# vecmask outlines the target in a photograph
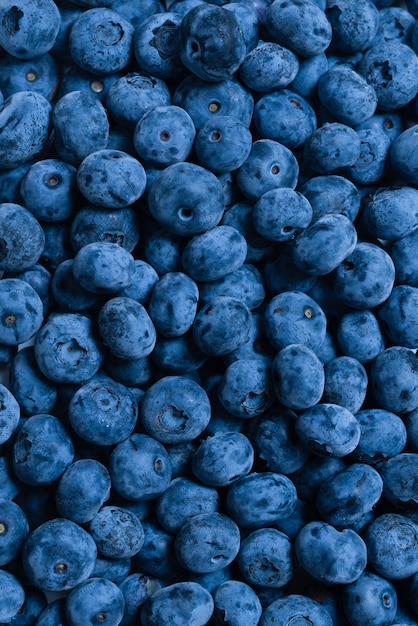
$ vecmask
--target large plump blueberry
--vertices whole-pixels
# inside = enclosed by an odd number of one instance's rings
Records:
[[[237,119],[231,116],[217,116],[213,119],[210,119],[200,128],[196,138],[195,147],[197,159],[200,165],[217,174],[234,171],[241,166],[247,158],[251,150],[252,144],[252,136],[250,131],[244,123]]]
[[[343,596],[343,602],[345,613],[349,621],[352,626],[373,626],[379,623],[382,624],[392,623],[396,613],[398,604],[397,595],[395,588],[390,581],[369,571],[364,571],[362,575],[354,582],[344,587]]]
[[[361,431],[359,443],[352,454],[353,458],[359,461],[373,465],[380,466],[382,462],[402,452],[406,446],[407,438],[407,430],[403,420],[396,414],[386,410],[377,408],[364,409],[356,414],[356,418],[359,422]]]
[[[108,300],[100,309],[98,317],[98,328],[103,342],[114,356],[128,360],[146,357],[152,352],[156,341],[156,330],[144,306],[132,298],[120,296]]]
[[[418,406],[418,379],[417,356],[414,350],[401,346],[391,346],[380,353],[373,361],[370,372],[371,389],[375,398],[384,409],[402,414],[415,410]]]
[[[319,402],[323,394],[325,381],[324,366],[314,352],[304,344],[290,344],[278,352],[272,363],[272,375],[275,394],[280,403],[293,410],[304,410]]]
[[[400,239],[412,233],[418,225],[418,213],[415,208],[418,197],[418,190],[412,187],[406,186],[399,187],[387,187],[376,191],[365,205],[363,211],[363,216],[364,222],[369,232],[376,237],[386,240],[393,241]]]
[[[145,190],[146,184],[146,174],[144,168],[138,160],[123,151],[106,149],[97,151],[90,154],[82,161],[77,172],[77,184],[80,190],[90,203],[112,209],[117,209],[125,207],[134,203],[141,197]]]
[[[360,437],[360,426],[354,415],[347,409],[342,406],[330,403],[319,403],[300,414],[295,425],[296,431],[300,439],[313,452],[327,456],[343,457],[351,453],[357,447]]]
[[[365,569],[367,562],[367,550],[365,542],[355,531],[346,528],[340,531],[330,524],[320,521],[312,521],[305,525],[296,538],[295,543],[296,556],[300,564],[313,578],[329,583],[348,584],[358,579]]]
[[[251,201],[256,201],[266,192],[275,188],[287,187],[295,189],[299,172],[299,166],[295,156],[287,147],[272,139],[259,139],[253,143],[249,156],[242,165],[236,172],[236,181],[241,192]]]
[[[158,106],[170,105],[171,101],[171,97],[169,89],[165,81],[157,77],[150,76],[146,73],[134,72],[130,72],[118,78],[111,86],[105,99],[106,106],[114,120],[119,124],[133,129],[141,116],[149,109]]]
[[[310,0],[276,0],[267,8],[266,19],[266,28],[274,41],[289,48],[301,57],[311,57],[325,51],[331,42],[332,31],[331,26],[323,10]]]
[[[109,122],[106,110],[101,103],[94,95],[81,91],[72,91],[60,98],[53,108],[52,121],[55,133],[54,138],[54,144],[60,158],[73,165],[78,166],[87,155],[93,152],[107,148],[109,137]]]
[[[248,307],[240,300],[227,296],[215,296],[199,310],[194,319],[192,330],[195,343],[202,352],[210,356],[220,356],[225,355],[240,347],[248,337],[251,321],[251,313]]]
[[[366,242],[360,242],[355,247],[352,253],[348,255],[336,269],[334,280],[334,290],[339,299],[345,304],[354,309],[371,309],[381,304],[390,296],[395,280],[395,267],[389,254],[381,247],[375,244]]]
[[[260,41],[257,46],[247,53],[240,67],[239,73],[241,79],[246,86],[253,91],[264,93],[274,91],[288,86],[295,77],[299,68],[299,64],[297,55],[289,49],[274,42],[268,42]]]
[[[240,572],[245,581],[252,586],[279,589],[284,586],[291,580],[294,570],[294,558],[291,541],[287,535],[273,528],[264,527],[256,530],[247,535],[242,541],[237,560],[237,564]]]
[[[180,58],[184,65],[195,75],[208,82],[217,82],[231,77],[239,68],[246,54],[246,43],[237,18],[233,13],[215,5],[209,5],[205,3],[190,10],[183,19],[180,26]]]
[[[210,573],[226,567],[234,560],[238,553],[240,545],[240,534],[238,525],[227,515],[217,512],[210,512],[190,516],[183,524],[175,536],[175,550],[177,558],[181,566],[194,573]]]
[[[141,158],[150,165],[159,168],[164,168],[175,163],[183,162],[188,158],[194,143],[196,131],[190,115],[183,109],[175,105],[161,105],[147,110],[139,119],[134,129],[133,140],[135,149]]]
[[[218,224],[222,217],[224,209],[224,194],[221,183],[212,172],[196,164],[187,162],[171,164],[159,174],[153,182],[148,193],[149,211],[164,226],[175,234],[188,236],[203,233]]]
[[[268,526],[277,521],[289,517],[295,509],[297,496],[295,487],[290,479],[286,476],[272,472],[265,472],[261,473],[253,472],[236,480],[228,489],[226,499],[226,507],[231,517],[243,528],[260,528]]]
[[[289,344],[304,344],[315,351],[325,340],[327,320],[321,307],[309,296],[301,291],[283,291],[272,298],[265,307],[264,316],[266,333],[269,340],[275,349],[280,350]]]
[[[327,4],[326,14],[332,29],[332,42],[331,47],[334,52],[347,56],[354,53],[364,51],[369,47],[377,32],[379,24],[379,13],[374,3],[370,0],[362,0],[358,1],[350,0],[331,0]]]
[[[115,446],[111,453],[109,463],[109,471],[113,486],[118,493],[127,500],[138,501],[153,499],[163,494],[167,488],[171,479],[172,471],[170,460],[166,450],[161,443],[150,437],[141,433],[134,433],[123,441]]]
[[[364,538],[367,548],[369,562],[377,574],[389,580],[401,580],[413,575],[418,571],[418,525],[412,519],[398,513],[383,513],[375,518],[367,527],[364,534]]]
[[[342,168],[352,166],[359,159],[361,142],[357,133],[351,126],[338,122],[325,122],[322,126],[318,127],[310,136],[304,144],[304,161],[313,171],[319,174],[338,174]]]
[[[72,397],[68,409],[68,415],[70,423],[75,432],[86,441],[98,445],[114,445],[124,440],[131,434],[135,427],[138,413],[138,408],[136,400],[127,387],[110,379],[100,379],[90,381],[80,387]]]
[[[75,522],[81,524],[89,522],[109,497],[111,484],[108,470],[103,464],[96,460],[87,458],[88,459],[80,459],[69,465],[60,478],[55,494],[56,507],[62,516]]]
[[[386,334],[393,343],[400,346],[404,346],[412,349],[416,347],[418,339],[415,330],[416,323],[415,319],[418,300],[418,288],[407,285],[397,285],[393,289],[389,297],[384,303],[378,311],[378,318]]]
[[[12,460],[14,473],[23,483],[31,485],[42,485],[51,484],[60,477],[72,462],[74,457],[74,446],[72,440],[59,419],[50,414],[40,414],[29,417],[19,429],[13,443]]]
[[[252,467],[254,460],[254,450],[249,440],[244,434],[237,432],[219,432],[203,440],[192,456],[191,464],[193,472],[200,482],[206,485],[215,487],[226,486],[234,482],[239,478],[249,473]]]
[[[123,616],[124,606],[124,600],[122,592],[118,586],[111,581],[104,578],[93,577],[81,583],[71,590],[66,599],[65,606],[65,612],[69,622],[74,626],[83,626],[88,619],[91,623],[105,623],[109,626],[116,626],[120,623]]]
[[[196,315],[199,296],[198,286],[192,279],[182,272],[169,272],[162,277],[154,287],[151,295],[148,309],[151,318],[158,332],[167,337],[177,337],[184,334],[191,328]]]
[[[179,79],[184,73],[185,69],[180,59],[178,46],[180,35],[179,31],[182,18],[179,14],[173,11],[165,11],[161,12],[154,12],[141,22],[135,30],[133,42],[133,52],[140,68],[154,76],[165,80],[175,78]]]
[[[361,409],[366,397],[368,382],[367,372],[361,363],[352,357],[346,356],[341,356],[330,360],[325,365],[325,380],[323,401],[336,404],[343,406],[355,414]]]
[[[391,111],[400,109],[414,99],[418,90],[417,70],[418,66],[418,57],[412,48],[405,44],[397,42],[384,42],[371,46],[363,55],[358,68],[359,72],[374,89],[378,100],[378,107],[380,111]]]
[[[371,128],[359,129],[357,126],[357,132],[360,138],[360,151],[359,158],[347,170],[347,175],[352,181],[358,185],[363,185],[372,184],[378,182],[384,174],[387,166],[388,156],[391,143],[390,138],[379,129]]]
[[[375,112],[377,105],[377,97],[373,86],[369,85],[364,78],[353,69],[350,65],[336,64],[321,76],[318,82],[318,95],[321,102],[335,118],[339,122],[353,126],[362,122],[370,118]]]
[[[51,0],[6,0],[0,8],[0,44],[2,48],[12,55],[20,59],[33,59],[41,56],[51,50],[58,35],[60,24],[60,13],[56,4]]]
[[[162,443],[177,443],[192,440],[199,436],[205,429],[210,419],[211,407],[208,396],[203,388],[193,380],[184,376],[167,376],[158,380],[147,389],[140,406],[140,414],[143,425],[148,434]]]
[[[373,517],[373,510],[382,495],[383,483],[381,476],[376,469],[364,463],[354,463],[324,481],[319,488],[316,498],[316,506],[323,520],[339,529],[348,528],[360,532]]]
[[[97,553],[96,545],[90,534],[80,526],[65,518],[54,518],[38,526],[29,535],[25,541],[22,553],[22,561],[25,572],[31,584],[44,591],[57,591],[68,590],[88,579],[93,570]]]
[[[85,70],[98,74],[109,74],[124,69],[128,64],[131,57],[134,28],[132,24],[115,11],[105,8],[94,8],[84,12],[76,18],[71,28],[69,36],[69,46],[71,55],[76,64]]]
[[[105,505],[93,517],[89,523],[88,529],[94,540],[99,554],[107,558],[115,559],[128,558],[134,556],[142,547],[144,540],[144,531],[141,523],[138,517],[126,508],[109,505]]]
[[[197,131],[204,125],[204,123],[218,116],[233,116],[249,127],[251,122],[254,105],[254,99],[252,93],[233,77],[214,83],[209,83],[193,75],[188,75],[176,86],[173,96],[173,104],[180,106],[191,116]]]
[[[103,361],[104,355],[103,348],[96,336],[91,319],[83,315],[75,313],[54,313],[47,320],[36,335],[34,347],[36,361],[41,372],[51,381],[62,383],[84,383],[98,371]]]
[[[417,470],[418,455],[413,452],[404,452],[387,459],[381,466],[380,470],[383,481],[383,496],[392,504],[398,508],[413,509],[417,508],[418,502],[418,494],[417,487],[414,480]]]
[[[262,608],[261,603],[256,593],[250,586],[243,582],[236,580],[227,580],[216,587],[215,591],[213,595],[215,605],[214,614],[214,618],[221,624],[228,623],[224,620],[228,620],[236,626],[257,626],[262,614]]]
[[[312,208],[309,202],[301,193],[290,188],[283,187],[272,189],[263,194],[257,201],[254,206],[253,213],[253,220],[254,226],[258,233],[268,240],[283,242],[292,240],[300,233],[310,225],[312,218]]]
[[[187,626],[204,626],[213,614],[214,604],[211,594],[203,587],[199,583],[188,581],[184,581],[171,584],[155,592],[145,603],[140,613],[141,619],[144,626],[153,626],[158,623],[161,626],[172,626],[174,620]]]
[[[75,279],[83,289],[96,294],[114,294],[120,292],[132,283],[135,271],[135,262],[133,256],[124,248],[116,243],[105,241],[99,241],[87,244],[78,251],[74,258],[72,266],[72,272]]]
[[[38,262],[44,249],[45,241],[45,235],[41,225],[31,212],[23,206],[19,204],[6,202],[0,204],[0,270],[11,272],[21,272],[29,269]]]

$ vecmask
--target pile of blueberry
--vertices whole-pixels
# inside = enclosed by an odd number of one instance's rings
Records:
[[[0,538],[0,623],[16,626],[418,626],[418,0],[0,0]]]

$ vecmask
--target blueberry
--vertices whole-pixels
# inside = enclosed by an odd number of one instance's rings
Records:
[[[228,580],[217,586],[213,595],[215,608],[214,609],[214,618],[221,624],[233,623],[236,626],[257,626],[262,614],[262,607],[259,598],[253,589],[245,583],[237,580]]]
[[[400,514],[388,512],[377,516],[367,527],[364,534],[364,538],[367,548],[369,562],[378,575],[382,576],[390,581],[404,579],[415,574],[418,570],[417,563],[417,556],[418,544],[417,540],[418,526],[414,521]]]
[[[9,384],[9,388],[18,402],[22,413],[29,416],[40,413],[48,413],[55,408],[58,393],[56,384],[48,380],[41,372],[37,364],[32,346],[28,346],[19,350],[13,359],[10,365]]]
[[[407,186],[400,187],[387,187],[382,189],[378,189],[364,206],[363,215],[364,222],[369,232],[376,237],[387,240],[392,241],[402,238],[410,234],[418,226],[418,214],[414,209],[415,203],[418,193],[415,188]]]
[[[134,130],[133,141],[135,149],[141,158],[154,167],[163,168],[186,160],[192,149],[196,132],[193,122],[189,114],[183,108],[173,105],[166,105],[149,108],[139,119]]]
[[[347,528],[360,532],[373,517],[373,510],[382,495],[383,483],[381,476],[376,469],[364,463],[353,463],[339,472],[325,480],[319,488],[316,498],[316,506],[322,518],[328,523],[340,529]]]
[[[357,126],[357,132],[360,138],[360,155],[353,165],[347,168],[347,176],[354,182],[359,185],[373,184],[380,180],[384,173],[387,165],[390,146],[391,145],[390,138],[380,130],[374,128],[366,129],[359,129]]]
[[[180,565],[192,572],[199,573],[207,573],[216,571],[225,567],[233,561],[238,553],[240,545],[240,533],[237,524],[227,515],[217,512],[209,512],[190,516],[182,525],[175,537],[175,552]]]
[[[0,565],[3,566],[9,563],[19,555],[23,544],[29,532],[29,525],[26,516],[21,507],[11,500],[5,499],[0,499],[0,506],[1,510],[0,517]]]
[[[418,229],[415,229],[408,235],[393,242],[390,248],[390,255],[395,266],[396,277],[396,281],[401,284],[409,285],[414,287],[418,287],[418,270],[416,267],[416,258],[413,252],[415,248],[415,242],[418,235]]]
[[[22,554],[22,561],[25,572],[31,584],[44,591],[59,591],[71,589],[80,583],[88,579],[93,570],[97,552],[96,544],[90,534],[80,526],[71,521],[64,518],[54,518],[40,525],[30,532],[24,544]]]
[[[154,12],[146,18],[141,20],[134,32],[133,51],[136,61],[142,70],[148,72],[155,77],[165,80],[169,80],[174,78],[179,79],[184,75],[185,69],[180,59],[179,50],[180,26],[182,19],[178,13],[170,10],[159,12]]]
[[[23,586],[15,575],[5,570],[0,570],[0,582],[1,586],[0,597],[0,619],[8,624],[18,612],[25,600],[25,591]]]
[[[266,527],[250,532],[241,542],[241,546],[237,558],[237,564],[244,581],[252,586],[279,589],[287,584],[293,576],[294,560],[292,544],[287,535],[273,528]]]
[[[343,457],[351,453],[357,447],[360,437],[360,426],[354,415],[347,409],[342,406],[330,403],[319,403],[314,406],[304,411],[298,418],[295,425],[296,431],[302,442],[313,452],[327,456]]]
[[[211,487],[220,487],[229,485],[249,473],[253,465],[254,459],[254,450],[249,440],[244,434],[237,432],[220,432],[208,437],[202,441],[194,453],[191,460],[191,464],[193,472],[200,482]]]
[[[119,587],[112,582],[103,578],[94,577],[82,582],[70,591],[66,599],[65,606],[65,612],[69,622],[75,626],[80,626],[88,620],[99,624],[104,622],[110,626],[115,626],[120,623],[123,616],[124,604],[124,600],[122,592]]]
[[[156,330],[144,306],[131,298],[123,296],[108,299],[100,310],[98,316],[98,328],[103,342],[114,356],[128,360],[146,357],[152,352],[156,341]]]
[[[274,408],[251,423],[248,435],[256,453],[256,458],[264,463],[268,471],[289,475],[298,471],[308,459],[308,452],[300,443],[295,431],[296,414],[286,409]]]
[[[391,346],[380,353],[374,360],[371,367],[370,374],[371,389],[375,398],[384,409],[402,414],[414,410],[418,405],[418,370],[416,366],[416,355],[414,351],[402,346]]]
[[[396,137],[392,143],[389,155],[389,162],[395,173],[402,177],[402,179],[413,185],[416,184],[417,180],[415,168],[416,157],[415,156],[416,136],[418,132],[418,125],[413,125],[402,132]]]
[[[228,78],[215,83],[210,83],[193,75],[187,75],[176,87],[173,94],[173,104],[182,107],[191,117],[197,131],[208,121],[218,116],[229,116],[237,118],[249,128],[254,108],[254,99],[250,91],[234,78]]]
[[[207,121],[199,130],[196,137],[195,147],[197,159],[200,165],[217,174],[233,171],[240,167],[248,157],[252,146],[252,137],[250,131],[244,123],[237,119],[231,116],[223,116],[219,115],[214,118]]]
[[[145,534],[144,543],[141,549],[133,558],[133,562],[139,572],[158,578],[163,582],[165,586],[174,580],[178,579],[179,573],[184,577],[184,569],[181,568],[175,555],[174,546],[175,536],[165,530],[152,518],[148,518],[142,522],[143,527]]]
[[[109,122],[106,110],[98,99],[90,93],[78,90],[70,92],[58,100],[53,109],[52,116],[52,122],[55,132],[54,141],[55,149],[61,159],[77,167],[87,155],[98,150],[106,149],[109,138]]]
[[[251,311],[255,310],[263,303],[265,295],[264,281],[258,269],[252,264],[244,263],[237,269],[216,280],[202,283],[199,284],[199,291],[200,303],[207,304],[213,297],[223,296],[232,297],[243,302]]]
[[[371,309],[383,303],[389,296],[393,288],[395,277],[395,267],[389,254],[382,248],[375,244],[366,242],[359,242],[351,253],[342,262],[336,269],[334,280],[334,290],[339,299],[345,304],[352,308],[361,310],[366,309]]]
[[[119,209],[135,203],[144,193],[146,185],[146,174],[144,168],[138,160],[122,151],[116,150],[100,150],[87,155],[81,163],[77,172],[77,184],[80,190],[89,202],[110,209]]]
[[[235,14],[238,20],[243,33],[247,51],[248,52],[256,46],[259,40],[260,28],[259,18],[255,7],[251,3],[230,1],[223,5],[223,8],[229,10]]]
[[[415,476],[418,456],[412,452],[403,452],[388,459],[381,465],[380,470],[383,481],[383,497],[398,508],[416,508],[418,500],[418,495],[413,477]]]
[[[204,513],[213,513],[218,511],[220,504],[220,499],[217,490],[212,487],[206,486],[184,477],[178,477],[171,481],[164,493],[159,498],[156,505],[156,516],[162,527],[169,532],[173,533],[177,533],[183,524],[192,516]]]
[[[48,414],[37,414],[26,419],[24,423],[19,429],[13,443],[12,460],[14,472],[18,478],[26,484],[33,485],[44,485],[52,483],[60,477],[68,466],[72,463],[74,456],[74,445],[69,435],[58,418]]]
[[[116,243],[131,253],[138,242],[140,235],[139,222],[137,212],[131,207],[113,210],[103,208],[98,211],[97,207],[87,204],[78,210],[73,219],[69,228],[70,242],[71,247],[76,254],[84,245],[98,241]]]
[[[254,126],[259,137],[274,140],[293,150],[301,148],[317,126],[316,114],[310,103],[295,91],[289,89],[276,90],[264,95],[257,100],[254,109]]]
[[[227,510],[232,518],[243,528],[260,528],[268,526],[277,521],[289,517],[295,509],[297,496],[295,487],[289,477],[273,472],[266,472],[260,473],[253,472],[236,480],[228,489],[226,499]]]
[[[103,349],[97,338],[90,318],[77,313],[54,313],[46,321],[36,335],[34,346],[35,358],[38,366],[42,373],[52,382],[67,383],[80,383],[85,382],[99,370],[104,358]]]
[[[131,573],[120,583],[119,587],[123,595],[124,602],[123,623],[127,626],[135,626],[140,608],[151,595],[163,587],[162,582],[157,578],[140,573]]]
[[[324,313],[320,306],[309,296],[301,291],[283,291],[272,298],[265,307],[264,316],[267,337],[274,348],[278,351],[288,345],[296,343],[303,344],[314,350],[320,346],[325,338],[327,321]]]
[[[241,192],[251,201],[256,201],[266,192],[275,188],[287,187],[295,189],[299,172],[299,167],[295,156],[287,147],[272,139],[259,139],[253,143],[250,154],[241,166],[236,173],[236,181]]]
[[[359,422],[361,431],[360,438],[358,445],[352,453],[353,458],[364,463],[368,463],[376,466],[380,466],[382,462],[400,453],[404,450],[407,440],[407,430],[403,421],[398,415],[387,410],[375,408],[364,409],[356,414],[356,418]]]
[[[40,614],[37,620],[38,622],[38,626],[57,626],[58,623],[65,624],[66,620],[65,611],[65,598],[60,598],[55,600],[54,600],[43,609]]]
[[[22,272],[29,269],[38,262],[44,249],[45,241],[45,235],[41,225],[35,217],[26,208],[21,205],[13,203],[0,203],[0,210],[1,221],[0,228],[0,269],[4,271],[17,272]]]
[[[277,90],[288,86],[295,77],[299,68],[299,64],[297,55],[289,49],[274,42],[268,42],[260,41],[252,50],[247,53],[240,67],[239,72],[240,77],[245,86],[254,91],[263,93]]]
[[[75,19],[72,25],[69,36],[69,47],[71,55],[76,64],[85,70],[99,74],[108,74],[125,68],[130,61],[134,28],[132,24],[115,11],[105,8],[94,8],[83,12],[80,16]]]
[[[355,2],[352,0],[331,0],[327,5],[326,14],[332,29],[332,42],[331,46],[333,51],[346,55],[366,50],[370,45],[376,35],[379,25],[379,13],[374,3],[370,0],[361,0],[361,2]]]
[[[272,373],[274,390],[277,398],[282,405],[294,410],[301,410],[306,409],[320,401],[324,391],[325,378],[323,365],[314,352],[304,344],[290,344],[278,352],[272,363]]]
[[[221,184],[212,172],[196,164],[187,162],[181,162],[170,165],[161,172],[151,185],[148,195],[149,208],[152,215],[164,226],[175,234],[189,236],[205,232],[218,224],[222,216],[224,208],[224,194]],[[168,198],[170,198],[169,204],[167,209]]]
[[[146,260],[159,275],[163,275],[169,272],[178,272],[182,270],[181,256],[187,241],[184,237],[174,233],[164,226],[158,226],[151,231],[145,242],[144,249],[144,256]]]
[[[238,69],[242,63],[246,52],[246,43],[237,18],[233,13],[215,5],[202,4],[188,11],[180,24],[180,43],[179,47],[180,59],[189,70],[198,77],[209,82],[217,82],[231,77]]]
[[[125,386],[110,379],[90,381],[81,386],[72,397],[68,409],[68,415],[71,426],[80,437],[89,442],[98,445],[114,445],[126,439],[133,431],[137,421],[138,409],[136,400]]]
[[[75,279],[73,272],[74,259],[67,259],[58,265],[53,274],[51,282],[51,289],[54,299],[63,311],[71,312],[80,312],[87,311],[98,301],[99,296],[91,291],[88,291],[81,286],[79,281]]]
[[[343,176],[332,174],[315,176],[307,180],[300,186],[299,190],[309,201],[313,211],[313,221],[327,214],[340,213],[354,221],[358,214],[360,209],[361,196],[355,184]]]
[[[348,584],[358,579],[365,569],[367,561],[367,550],[365,542],[355,531],[346,528],[340,531],[332,525],[322,521],[312,521],[305,525],[296,538],[295,543],[296,556],[301,566],[314,578],[329,584]]]
[[[20,59],[33,59],[41,56],[51,50],[57,37],[60,24],[60,14],[57,5],[51,0],[20,0],[13,2],[8,0],[2,6],[0,12],[0,21],[2,26],[0,30],[0,44],[2,48],[12,55]]]
[[[414,333],[415,323],[414,319],[418,292],[417,288],[407,285],[397,285],[393,289],[389,297],[378,311],[378,318],[386,334],[394,344],[411,348],[416,348],[417,340]]]
[[[400,7],[388,6],[379,9],[379,26],[375,37],[372,43],[372,45],[378,42],[397,42],[409,45],[413,44],[414,36],[414,29],[415,19],[411,12],[405,8]]]
[[[314,172],[325,175],[330,174],[339,174],[342,168],[352,166],[357,160],[360,154],[360,149],[361,145],[360,138],[354,129],[347,125],[340,122],[326,122],[314,130],[304,145],[304,160]]]
[[[145,602],[140,613],[141,622],[146,626],[152,626],[157,623],[161,626],[171,626],[173,618],[186,626],[204,626],[213,614],[214,604],[211,594],[203,587],[199,583],[183,581],[171,584],[157,591]]]
[[[343,599],[344,609],[348,619],[353,626],[372,626],[383,623],[392,623],[397,611],[397,594],[395,588],[390,581],[369,571],[364,571],[362,575],[354,582],[344,587],[343,594]]]
[[[101,508],[92,518],[89,523],[88,529],[94,540],[99,554],[105,557],[113,559],[129,558],[135,555],[142,547],[144,540],[144,531],[141,523],[138,517],[126,508],[117,506],[107,505]]]
[[[130,128],[134,128],[139,119],[147,110],[157,106],[169,105],[171,102],[171,97],[169,89],[165,81],[158,77],[150,76],[146,73],[136,72],[129,72],[116,80],[110,87],[105,99],[106,106],[114,120],[120,125]]]
[[[266,28],[273,40],[289,48],[298,55],[302,57],[311,57],[325,51],[331,42],[332,30],[325,14],[315,3],[308,0],[298,1],[275,0],[267,9],[266,18]]]
[[[128,500],[139,501],[153,499],[165,492],[171,479],[172,471],[168,453],[161,443],[146,435],[139,433],[134,433],[115,446],[111,453],[109,463],[109,471],[113,486],[120,495]]]
[[[191,328],[196,315],[199,293],[198,288],[195,282],[185,274],[181,272],[167,272],[158,282],[154,287],[152,292],[148,309],[151,318],[158,332],[167,337],[177,337],[184,334]]]
[[[91,459],[79,459],[67,467],[67,468],[60,478],[55,494],[55,498],[57,509],[63,517],[80,524],[89,522],[108,498],[110,494],[110,479],[109,474],[105,466],[98,461]]]
[[[328,68],[328,59],[325,53],[323,52],[312,56],[299,59],[299,68],[295,78],[290,85],[290,88],[304,98],[309,100],[316,95],[318,81],[320,77]]]
[[[47,53],[35,59],[27,60],[19,59],[7,54],[3,56],[0,62],[0,66],[2,75],[0,79],[0,88],[5,99],[17,92],[22,91],[33,91],[43,96],[50,102],[55,95],[59,84],[59,74],[58,65],[53,56]]]
[[[417,56],[413,49],[404,43],[396,42],[386,42],[375,44],[365,51],[358,68],[359,72],[374,89],[378,99],[378,107],[380,111],[393,111],[401,108],[414,99],[418,89],[418,83],[416,75],[416,69],[418,62]]]
[[[352,357],[346,356],[341,356],[331,360],[325,364],[325,380],[323,401],[337,404],[343,406],[355,414],[361,409],[366,397],[368,382],[367,372],[361,363]]]
[[[167,376],[158,380],[147,389],[140,407],[140,414],[143,425],[148,434],[161,443],[178,443],[194,439],[204,431],[209,421],[211,408],[207,394],[201,386],[191,379],[184,376]]]
[[[294,622],[304,626],[310,624],[313,626],[331,626],[333,621],[329,613],[318,602],[300,594],[290,594],[271,603],[264,611],[260,622],[260,626],[272,626],[277,623],[281,623],[285,626],[289,626]]]

